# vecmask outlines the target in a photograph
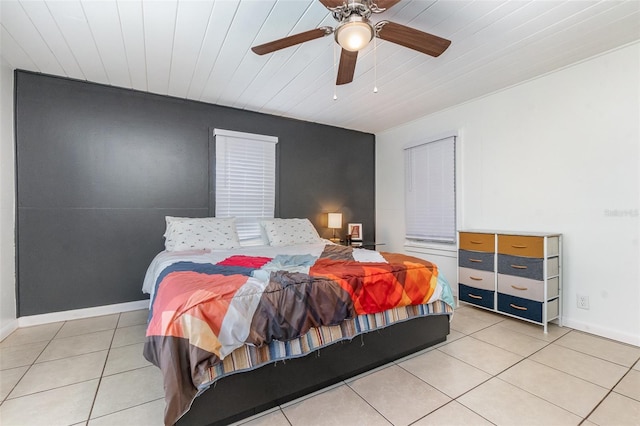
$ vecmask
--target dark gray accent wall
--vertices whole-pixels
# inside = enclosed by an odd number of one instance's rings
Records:
[[[163,249],[164,215],[206,217],[209,209],[209,184],[208,146],[212,128],[278,136],[278,178],[276,217],[309,217],[323,237],[332,235],[326,227],[326,211],[343,211],[345,224],[350,221],[363,223],[366,239],[374,239],[374,171],[375,137],[371,134],[214,105],[16,70],[17,243],[17,290],[18,316],[24,316],[99,306],[145,299],[141,287],[146,268],[155,255]]]

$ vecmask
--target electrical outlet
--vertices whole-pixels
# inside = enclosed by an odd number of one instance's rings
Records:
[[[588,310],[589,308],[589,297],[585,295],[577,294],[577,307],[581,309],[585,309]]]

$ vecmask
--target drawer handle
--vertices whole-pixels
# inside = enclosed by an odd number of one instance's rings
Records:
[[[527,269],[527,266],[521,265],[512,265],[514,264],[510,265],[512,268],[517,269]]]
[[[482,299],[482,297],[480,296],[475,295],[471,294],[469,294],[469,298],[470,297],[474,299]]]
[[[480,259],[476,259],[470,258],[469,261],[471,262],[478,263],[482,263],[482,260]]]
[[[512,288],[518,290],[523,290],[523,291],[528,289],[529,288],[516,286],[515,285],[511,285]]]
[[[483,279],[479,277],[470,276],[470,279],[477,281],[482,281]]]
[[[528,308],[519,306],[512,304],[510,304],[510,308],[511,307],[518,310],[527,311],[527,309]]]
[[[521,249],[527,248],[527,246],[525,245],[520,245],[512,244],[513,249],[514,248]]]
[[[470,239],[470,243],[473,244],[483,244],[483,241],[471,240]]]

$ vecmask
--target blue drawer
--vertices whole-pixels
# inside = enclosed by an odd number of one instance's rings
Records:
[[[501,293],[498,293],[498,311],[514,315],[534,321],[538,322],[542,322],[542,315],[543,303],[536,301],[522,298]]]
[[[459,266],[479,270],[494,271],[494,253],[477,252],[473,251],[463,250],[459,250]]]
[[[540,281],[544,280],[543,273],[544,272],[543,265],[543,259],[539,258],[530,258],[510,255],[498,254],[498,272],[504,274],[513,275]]]
[[[491,309],[494,309],[494,291],[485,290],[472,287],[463,284],[459,284],[459,299],[466,302]]]

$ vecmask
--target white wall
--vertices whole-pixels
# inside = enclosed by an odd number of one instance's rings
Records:
[[[17,327],[15,295],[15,178],[14,136],[13,86],[14,76],[12,67],[0,56],[0,341]]]
[[[407,142],[452,130],[460,130],[458,150],[458,227],[463,228],[561,232],[564,236],[564,302],[565,324],[571,327],[634,344],[640,346],[640,218],[638,213],[640,193],[640,44],[636,43],[494,94],[427,116],[408,124],[376,135],[376,179],[377,239],[387,241],[392,251],[404,251],[403,163],[402,148]],[[434,257],[435,261],[446,265],[446,275],[455,286],[455,267],[450,258]],[[581,310],[576,307],[576,293],[590,297],[590,310]]]

